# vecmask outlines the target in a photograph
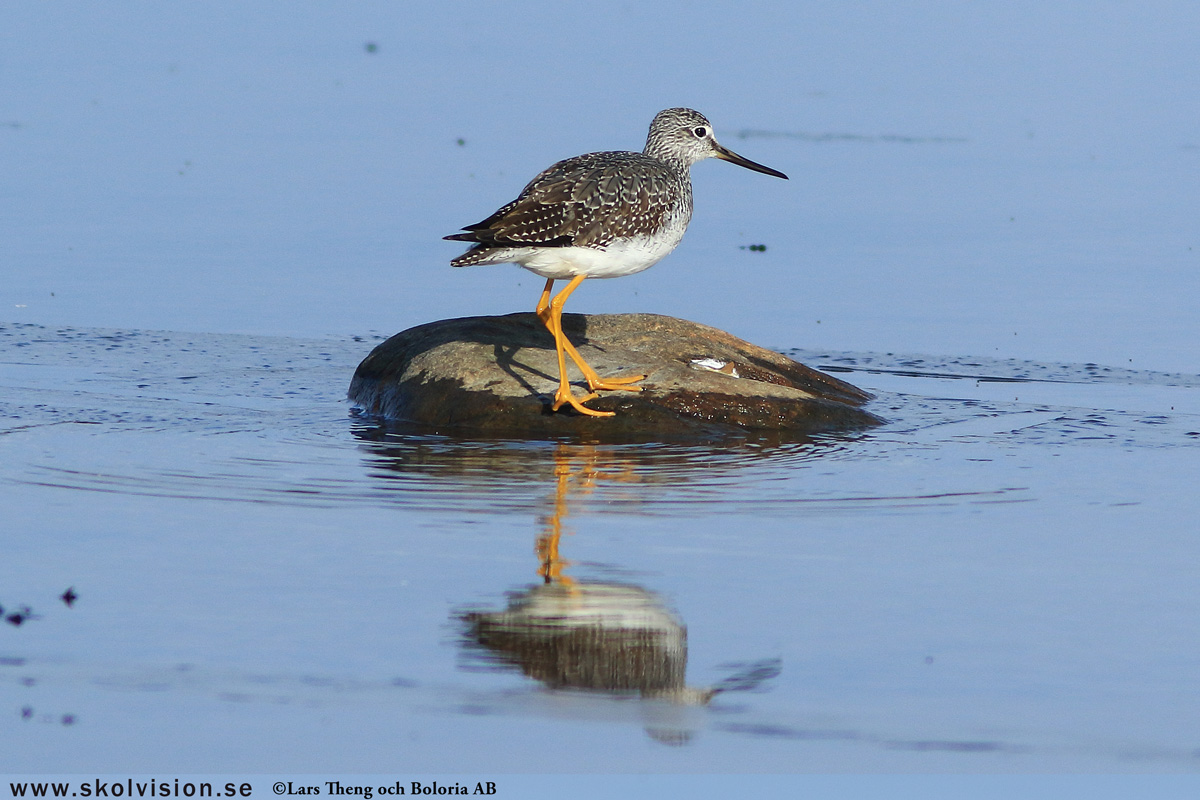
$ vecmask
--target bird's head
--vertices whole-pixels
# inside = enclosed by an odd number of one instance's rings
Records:
[[[717,142],[711,123],[700,112],[686,108],[671,108],[659,112],[652,120],[644,153],[670,163],[681,163],[686,167],[708,158],[719,158],[755,171],[786,179],[786,174],[740,156]]]

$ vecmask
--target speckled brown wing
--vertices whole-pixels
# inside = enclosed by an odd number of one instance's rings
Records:
[[[556,163],[533,179],[516,199],[479,223],[465,227],[464,232],[445,237],[450,240],[473,242],[477,245],[451,263],[465,265],[486,261],[489,251],[526,247],[587,246],[601,248],[617,239],[652,233],[663,226],[680,199],[690,200],[690,193],[678,186],[680,179],[666,164],[638,152],[604,152],[583,155]]]

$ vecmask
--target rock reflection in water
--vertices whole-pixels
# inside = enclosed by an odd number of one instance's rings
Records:
[[[554,689],[579,689],[632,694],[684,704],[707,704],[715,690],[685,687],[687,638],[686,629],[653,592],[637,586],[612,583],[548,582],[511,593],[506,610],[465,614],[471,640],[488,650],[497,661],[519,667],[525,674]]]
[[[689,742],[702,722],[689,709],[707,705],[718,689],[686,687],[687,630],[656,595],[641,587],[626,584],[577,582],[568,580],[548,582],[510,593],[508,607],[502,611],[465,614],[469,644],[485,649],[493,663],[510,665],[554,690],[571,689],[641,697],[645,701],[641,709],[646,732],[661,743],[679,745]]]
[[[562,488],[565,476],[574,502],[587,497],[589,511],[635,510],[639,515],[696,513],[697,503],[760,502],[759,491],[773,479],[828,458],[841,458],[859,435],[782,442],[768,437],[725,438],[705,442],[608,444],[569,441],[471,440],[446,436],[399,424],[362,421],[353,428],[353,435],[359,440],[372,481],[370,492],[406,507],[454,511],[527,513],[532,508],[546,509],[546,513],[563,513],[548,497],[550,487]]]

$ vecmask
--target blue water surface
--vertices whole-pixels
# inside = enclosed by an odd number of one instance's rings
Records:
[[[1200,12],[1192,3],[955,3],[357,4],[107,3],[5,6],[0,19],[0,607],[21,620],[0,624],[0,758],[7,771],[543,773],[1195,772],[1200,761],[1198,462],[1200,73],[1194,43]],[[584,151],[640,148],[653,113],[679,104],[704,111],[724,145],[792,176],[786,183],[715,161],[695,166],[696,216],[678,251],[645,274],[582,285],[569,311],[671,313],[783,350],[874,392],[883,428],[807,442],[624,446],[467,440],[387,430],[353,413],[343,397],[355,366],[383,336],[433,319],[531,309],[542,281],[511,266],[451,270],[458,246],[440,238],[489,214],[549,163]],[[706,706],[552,687],[471,640],[469,614],[499,612],[543,581],[545,538],[555,532],[566,576],[582,584],[636,587],[658,618],[687,629],[686,686],[720,690]]]

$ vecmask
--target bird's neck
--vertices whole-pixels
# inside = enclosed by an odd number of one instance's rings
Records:
[[[665,163],[676,171],[684,175],[688,175],[691,164],[680,155],[678,151],[667,146],[663,140],[651,136],[647,141],[643,154]]]

